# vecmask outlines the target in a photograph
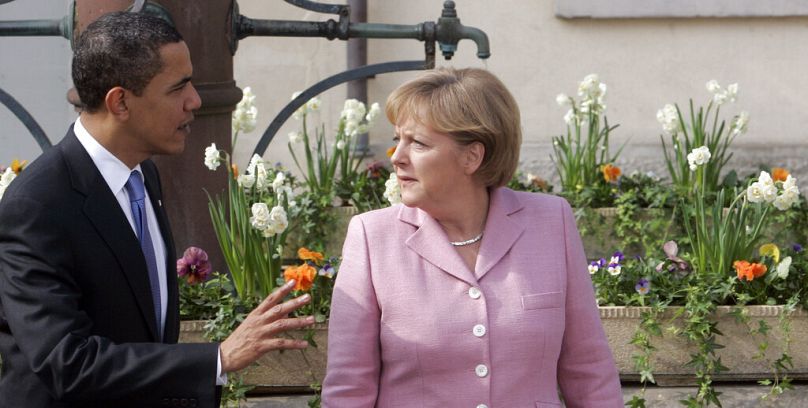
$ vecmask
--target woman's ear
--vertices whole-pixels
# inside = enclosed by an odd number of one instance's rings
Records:
[[[465,174],[470,175],[474,174],[478,170],[482,164],[483,159],[485,154],[485,148],[483,144],[479,142],[474,142],[465,147],[464,162]]]
[[[108,91],[105,97],[104,104],[108,112],[117,118],[124,120],[128,119],[129,111],[126,102],[127,92],[124,88],[117,86],[119,87],[114,87]]]

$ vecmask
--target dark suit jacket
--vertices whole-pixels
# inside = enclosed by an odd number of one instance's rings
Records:
[[[175,253],[166,215],[160,204],[161,192],[157,169],[150,160],[141,163],[146,184],[167,246],[168,298],[164,344],[158,342],[146,264],[137,240],[126,217],[102,176],[70,127],[66,138],[35,161],[10,185],[0,203],[0,354],[2,361],[0,380],[0,407],[146,407],[181,406],[212,407],[217,405],[215,379],[218,344],[176,344],[179,330],[178,291],[174,265]]]

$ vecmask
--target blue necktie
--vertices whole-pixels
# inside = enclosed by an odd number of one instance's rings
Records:
[[[161,307],[161,299],[157,263],[153,245],[149,232],[145,202],[145,188],[139,172],[134,169],[125,185],[130,200],[132,215],[142,251],[147,265],[152,296],[156,318],[158,337],[162,340]]]

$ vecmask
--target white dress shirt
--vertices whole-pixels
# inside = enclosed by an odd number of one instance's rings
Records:
[[[135,168],[131,169],[100,144],[86,129],[79,118],[75,122],[73,130],[79,141],[87,152],[109,187],[127,218],[136,237],[137,235],[128,194],[125,187],[132,170],[138,170],[143,178],[141,167],[139,163]],[[145,195],[145,202],[148,227],[154,249],[158,271],[161,308],[160,327],[164,329],[167,304],[167,269],[166,248],[152,203],[147,189]],[[227,376],[221,372],[221,359],[220,351],[217,360],[217,385],[224,385],[227,381]]]

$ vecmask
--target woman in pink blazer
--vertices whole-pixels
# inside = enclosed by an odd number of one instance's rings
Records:
[[[328,408],[403,407],[545,408],[561,406],[559,391],[567,407],[623,407],[619,378],[600,321],[582,246],[570,207],[563,199],[547,195],[516,192],[503,187],[516,170],[521,140],[519,110],[511,94],[495,76],[481,69],[437,69],[399,87],[387,100],[386,113],[396,130],[397,149],[392,157],[404,204],[355,216],[349,227],[333,298],[329,334],[327,374],[323,386],[322,404]]]

